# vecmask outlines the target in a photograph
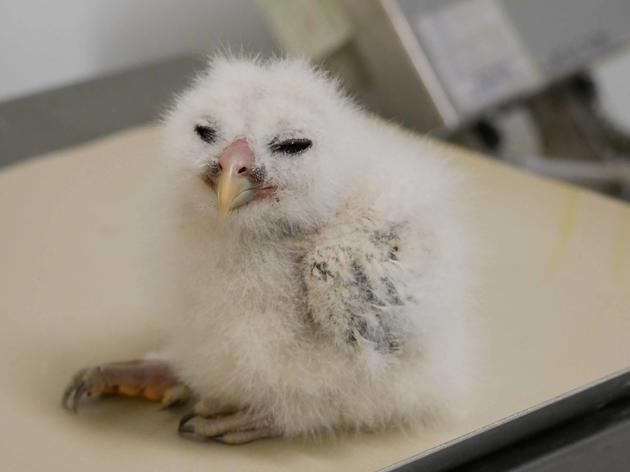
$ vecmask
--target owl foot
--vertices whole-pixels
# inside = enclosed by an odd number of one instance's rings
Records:
[[[178,380],[167,363],[157,360],[135,360],[124,362],[117,362],[80,370],[73,378],[64,392],[62,399],[62,405],[70,411],[77,412],[80,403],[83,398],[99,394],[110,394],[128,396],[132,397],[136,396],[145,398],[149,400],[161,402],[164,408],[184,403],[192,396],[189,388]]]
[[[178,430],[181,435],[194,439],[212,439],[227,444],[244,444],[259,439],[281,436],[281,431],[272,424],[269,420],[253,414],[247,410],[234,411],[231,407],[208,408],[211,402],[203,401],[197,404],[192,412],[182,417]]]

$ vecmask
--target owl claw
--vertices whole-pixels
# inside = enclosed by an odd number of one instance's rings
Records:
[[[161,408],[163,410],[177,407],[182,405],[188,402],[192,395],[192,393],[188,387],[184,384],[177,384],[172,387],[168,388],[164,393],[163,397],[161,400],[162,405]]]
[[[190,412],[186,414],[180,419],[178,426],[178,432],[182,433],[186,433],[193,432],[193,429],[190,429],[186,424],[186,423],[197,415],[193,412]]]
[[[97,371],[98,367],[94,368],[80,370],[73,378],[67,388],[66,388],[62,397],[62,405],[65,409],[74,413],[78,413],[78,408],[81,401],[84,396],[91,396],[92,390],[97,384],[97,379],[99,375]]]

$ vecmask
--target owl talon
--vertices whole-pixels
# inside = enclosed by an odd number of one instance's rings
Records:
[[[97,368],[85,369],[80,370],[73,378],[67,388],[66,388],[62,397],[62,406],[70,412],[77,413],[79,404],[84,396],[91,396],[92,394],[91,388],[95,386],[97,382],[96,378],[98,377]]]
[[[162,404],[161,409],[168,409],[175,408],[184,404],[188,402],[192,395],[191,390],[184,384],[178,384],[166,390],[161,401]]]
[[[193,426],[185,423],[182,424],[180,421],[180,425],[178,427],[178,432],[183,435],[193,433],[195,433],[195,430]]]
[[[192,432],[195,430],[186,428],[186,423],[191,419],[197,415],[193,412],[190,412],[186,414],[180,419],[178,426],[178,431],[181,433],[187,433]]]

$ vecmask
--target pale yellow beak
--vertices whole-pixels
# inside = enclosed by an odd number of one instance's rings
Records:
[[[218,210],[220,216],[225,216],[232,210],[246,204],[253,199],[257,188],[249,179],[247,176],[242,176],[238,175],[238,171],[241,166],[238,162],[230,162],[218,178],[217,186]]]

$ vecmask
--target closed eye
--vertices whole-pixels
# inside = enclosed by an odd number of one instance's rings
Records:
[[[204,141],[211,144],[215,141],[216,135],[216,130],[208,126],[200,125],[196,125],[194,129],[196,134]]]
[[[279,153],[293,155],[303,152],[312,146],[312,141],[308,139],[304,138],[293,138],[278,142],[272,142],[269,146],[273,153]]]

